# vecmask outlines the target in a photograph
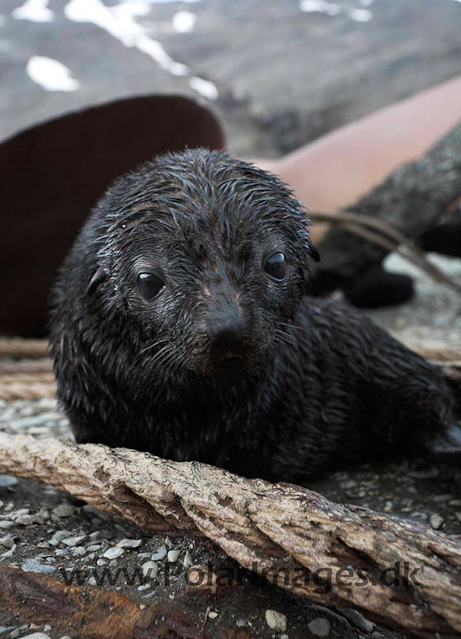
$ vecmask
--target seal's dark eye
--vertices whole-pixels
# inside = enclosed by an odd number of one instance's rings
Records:
[[[137,283],[138,289],[142,297],[146,300],[151,300],[157,296],[163,289],[165,285],[161,278],[156,275],[152,273],[140,273],[137,278]]]
[[[277,280],[281,280],[285,279],[287,272],[287,265],[286,258],[284,254],[280,252],[276,252],[270,256],[267,260],[265,264],[264,269],[268,275]]]

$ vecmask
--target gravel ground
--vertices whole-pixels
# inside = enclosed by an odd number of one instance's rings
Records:
[[[361,616],[307,603],[274,587],[241,568],[210,544],[197,542],[185,536],[168,538],[145,533],[134,525],[118,521],[82,503],[77,503],[56,489],[29,481],[0,475],[0,564],[18,567],[25,571],[54,576],[63,581],[83,585],[102,585],[107,589],[123,593],[143,606],[151,602],[160,603],[182,598],[192,590],[196,593],[191,613],[208,623],[249,630],[254,637],[285,637],[327,636],[335,639],[360,638],[364,633],[373,639],[403,637],[399,634],[375,625]],[[0,429],[11,434],[29,434],[38,438],[71,436],[67,420],[61,415],[54,400],[43,399],[36,401],[0,402]],[[351,480],[348,473],[336,473],[326,485],[325,493],[342,500],[341,491],[348,502],[363,503],[363,494],[369,497],[380,494],[379,479],[370,482],[380,471],[360,469],[360,482]],[[51,638],[78,635],[38,624],[22,625],[14,614],[0,613],[0,637],[27,637],[32,632],[41,631]],[[192,585],[196,575],[202,580],[209,569],[218,575],[232,575],[239,585],[214,595]],[[386,499],[383,503],[376,498],[375,503],[388,511],[389,488],[385,488]],[[386,469],[382,477],[387,481],[389,473]]]
[[[413,300],[409,303],[396,308],[379,309],[367,312],[376,322],[406,344],[430,347],[446,346],[461,349],[461,299],[459,294],[445,286],[438,284],[411,264],[396,255],[391,255],[387,260],[386,265],[389,270],[409,274],[415,278],[416,286],[416,294]],[[461,259],[444,257],[433,254],[427,254],[432,262],[456,281],[461,282]]]

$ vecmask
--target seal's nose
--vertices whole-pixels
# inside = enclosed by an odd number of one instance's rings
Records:
[[[208,333],[211,344],[211,352],[213,359],[220,360],[240,359],[245,353],[246,348],[245,343],[247,335],[247,327],[245,321],[238,312],[222,312],[208,319]]]
[[[224,320],[214,322],[209,331],[210,336],[213,346],[224,351],[231,351],[231,350],[241,338],[244,332],[244,326],[240,318],[228,318]]]

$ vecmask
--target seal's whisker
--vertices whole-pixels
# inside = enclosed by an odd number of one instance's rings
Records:
[[[298,330],[303,331],[309,335],[313,334],[312,333],[312,332],[298,325],[293,322],[291,323],[283,322],[279,321],[278,324],[281,326],[285,326],[288,328],[293,328]]]
[[[140,356],[153,349],[163,343],[168,342],[170,338],[169,337],[165,337],[161,339],[160,339],[149,345],[140,351],[138,356]]]

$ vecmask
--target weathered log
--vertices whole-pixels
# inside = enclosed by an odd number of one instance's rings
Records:
[[[140,639],[170,637],[181,639],[251,639],[251,634],[246,630],[214,625],[206,625],[192,613],[186,603],[176,601],[165,604],[152,604],[140,608],[139,604],[123,595],[92,586],[68,585],[53,577],[24,572],[10,567],[0,566],[0,611],[17,616],[21,622],[31,623],[52,624],[55,633],[68,634],[84,639]]]
[[[410,238],[415,239],[435,223],[446,210],[461,194],[461,124],[453,129],[422,157],[416,161],[399,167],[386,180],[356,203],[345,209],[345,212],[353,212],[366,215],[390,224]],[[344,277],[353,277],[372,264],[378,263],[389,251],[354,234],[343,227],[333,227],[319,246],[322,261],[320,265],[321,270]]]
[[[26,339],[18,337],[8,338],[0,337],[0,357],[35,358],[42,358],[47,356],[49,345],[48,340],[44,339]]]
[[[245,567],[296,593],[324,603],[360,608],[375,620],[420,636],[431,636],[437,631],[444,636],[454,636],[461,631],[461,545],[421,523],[376,513],[364,508],[336,504],[316,493],[291,484],[273,484],[257,479],[249,480],[208,465],[191,462],[174,462],[126,449],[111,449],[102,445],[76,445],[54,439],[36,440],[31,437],[0,434],[0,472],[42,481],[64,490],[101,510],[136,523],[146,530],[183,533],[206,537]],[[386,580],[398,567],[399,575],[390,588]]]

